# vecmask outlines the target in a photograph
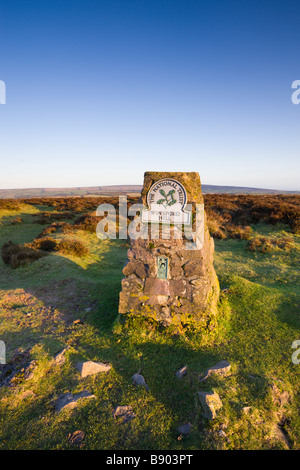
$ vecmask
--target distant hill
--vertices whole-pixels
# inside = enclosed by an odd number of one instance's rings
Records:
[[[64,188],[33,188],[11,189],[0,189],[0,199],[14,198],[50,197],[65,197],[101,195],[110,195],[129,194],[133,193],[139,195],[142,187],[139,185],[113,185],[111,186],[80,187]]]
[[[139,195],[142,188],[142,185],[112,185],[108,186],[83,187],[61,188],[39,188],[5,189],[0,189],[0,199],[5,199],[10,198],[14,199],[40,197],[64,197],[87,196],[92,196],[103,195],[107,196],[124,195]],[[236,194],[300,194],[300,191],[288,191],[254,188],[244,187],[226,186],[208,185],[202,184],[202,191],[204,194],[213,193]]]
[[[235,194],[284,194],[291,195],[295,194],[296,195],[300,194],[300,191],[289,191],[270,189],[257,188],[245,187],[227,186],[206,185],[202,184],[202,191],[204,194],[211,193]]]

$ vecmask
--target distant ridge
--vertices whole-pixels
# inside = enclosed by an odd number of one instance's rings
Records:
[[[84,187],[60,188],[33,188],[11,189],[0,189],[0,199],[5,199],[9,198],[13,199],[41,197],[61,197],[92,196],[98,196],[102,195],[109,196],[109,195],[114,196],[129,194],[128,195],[140,194],[142,187],[141,185],[110,185],[106,186]],[[211,193],[236,194],[279,194],[296,195],[300,194],[300,191],[289,191],[244,187],[226,186],[208,185],[202,184],[202,192],[205,194]]]

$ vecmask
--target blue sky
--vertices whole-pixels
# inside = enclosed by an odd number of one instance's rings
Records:
[[[227,185],[299,190],[300,156],[300,105],[291,104],[292,82],[300,79],[300,1],[234,0],[42,0],[0,0],[0,79],[6,82],[6,105],[0,105],[0,188],[94,186],[110,184],[142,184],[144,171],[198,171],[203,184]]]

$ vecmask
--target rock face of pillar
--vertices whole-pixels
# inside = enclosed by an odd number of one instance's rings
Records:
[[[145,238],[131,239],[131,245],[123,271],[124,277],[119,302],[119,313],[141,316],[166,327],[173,324],[181,330],[187,325],[198,325],[205,328],[210,324],[212,317],[216,315],[219,292],[219,284],[213,265],[214,243],[206,225],[203,199],[199,174],[195,172],[146,172],[140,201],[147,209],[143,216],[147,234]],[[158,222],[170,216],[175,223],[167,227],[170,236],[166,238],[161,231],[167,228]],[[188,222],[193,235],[187,235],[176,222],[177,215],[188,227]]]

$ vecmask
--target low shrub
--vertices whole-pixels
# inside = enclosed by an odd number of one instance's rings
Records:
[[[227,230],[227,237],[235,239],[242,239],[249,240],[251,236],[252,230],[250,226],[241,226],[231,225],[226,228]]]
[[[42,238],[55,232],[56,231],[56,227],[52,225],[49,226],[42,230],[42,232],[35,238],[39,239],[37,238]]]
[[[296,216],[291,218],[290,225],[293,233],[296,234],[300,234],[300,219],[299,215]]]
[[[54,239],[50,237],[47,237],[43,238],[37,238],[31,242],[28,246],[35,249],[49,252],[54,251],[55,251],[57,245],[57,241]]]
[[[46,255],[45,253],[39,250],[37,250],[27,245],[23,245],[12,243],[14,242],[9,241],[2,246],[2,258],[5,264],[9,265],[13,268],[21,267],[38,259]]]
[[[235,239],[249,239],[251,235],[252,230],[250,226],[241,225],[233,223],[229,214],[225,214],[221,215],[217,213],[214,213],[210,210],[208,210],[207,217],[207,225],[211,236],[218,239],[234,238]]]
[[[65,222],[55,222],[42,230],[42,232],[35,238],[42,238],[55,232],[60,228],[61,228],[68,223]]]
[[[231,238],[239,237],[237,231],[232,230],[232,226],[240,227],[244,227],[259,223],[265,223],[274,225],[278,223],[289,225],[293,233],[299,233],[300,223],[299,213],[300,211],[300,195],[273,194],[267,195],[256,195],[204,194],[205,208],[209,223],[211,235],[216,238],[225,238],[224,233]],[[249,236],[246,231],[242,236]]]
[[[82,213],[86,211],[95,211],[98,205],[108,203],[117,206],[119,199],[117,196],[95,196],[81,197],[48,197],[34,198],[24,199],[23,202],[29,204],[36,205],[40,205],[54,208],[58,211],[70,211],[74,213]],[[127,200],[128,202],[128,207],[132,204],[136,203],[138,198],[138,194],[137,196],[128,196]]]
[[[14,225],[21,223],[23,223],[23,219],[21,217],[17,217],[11,221],[11,224]]]
[[[0,210],[18,210],[21,208],[21,204],[19,200],[11,199],[0,199]]]
[[[66,233],[74,231],[75,229],[73,225],[69,223],[65,222],[62,226],[61,229],[63,233]]]
[[[66,240],[62,240],[58,245],[57,243],[56,250],[58,251],[66,254],[70,254],[76,256],[84,256],[88,254],[89,252],[88,248],[80,241],[75,239],[64,239]]]
[[[42,212],[38,214],[34,214],[39,218],[35,222],[38,223],[42,225],[48,224],[54,221],[62,221],[66,219],[71,219],[75,216],[74,215],[71,211],[65,212],[52,212],[48,211],[50,212]]]
[[[248,242],[246,246],[247,249],[252,252],[257,251],[264,253],[280,249],[286,251],[287,251],[293,248],[293,240],[291,237],[273,238],[265,236],[256,236],[258,237],[251,238]]]
[[[223,219],[217,214],[207,213],[207,225],[211,236],[221,239],[226,238],[226,235],[224,230],[223,229]]]
[[[96,228],[100,218],[95,216],[95,215],[89,213],[85,214],[84,214],[74,221],[74,228],[81,230],[88,231],[86,232],[96,233]]]

